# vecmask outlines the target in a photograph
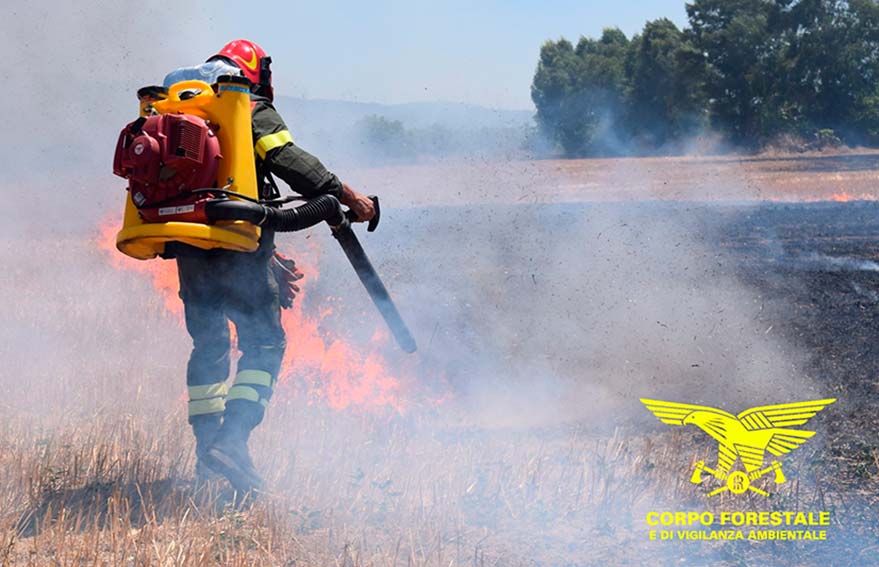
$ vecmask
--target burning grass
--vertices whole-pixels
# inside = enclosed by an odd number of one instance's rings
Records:
[[[332,408],[341,410],[350,406],[387,409],[404,412],[406,401],[400,391],[402,387],[400,372],[412,370],[410,365],[400,364],[395,367],[381,355],[380,348],[390,344],[387,332],[377,327],[370,340],[370,348],[356,345],[347,337],[323,331],[324,321],[332,317],[335,300],[327,297],[316,314],[307,314],[303,311],[302,300],[295,302],[292,309],[282,311],[282,322],[288,343],[296,346],[286,351],[278,381],[282,383],[294,380],[301,395],[328,403]],[[121,218],[111,214],[101,222],[96,243],[110,265],[117,269],[143,275],[152,284],[156,296],[161,298],[167,311],[182,327],[184,319],[183,305],[178,295],[179,288],[176,265],[173,261],[138,261],[120,254],[115,247],[115,235],[121,224]],[[296,256],[298,268],[306,276],[299,284],[305,296],[320,277],[318,267],[320,251],[316,246],[307,244]],[[236,336],[235,326],[230,324],[230,332],[234,343]]]

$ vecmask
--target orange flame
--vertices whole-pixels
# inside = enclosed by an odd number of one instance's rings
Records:
[[[826,199],[829,201],[838,202],[861,201],[872,201],[876,200],[876,197],[872,195],[863,193],[858,195],[853,195],[844,191],[839,193],[835,193],[831,195]]]
[[[841,192],[833,193],[829,195],[821,193],[808,195],[804,196],[800,195],[779,195],[763,197],[763,200],[770,202],[803,202],[807,203],[830,202],[872,201],[879,200],[876,195],[865,193],[855,194],[842,191]]]
[[[116,248],[116,232],[121,224],[121,217],[110,215],[103,220],[99,225],[100,236],[97,243],[99,248],[105,252],[112,267],[119,270],[136,272],[151,277],[154,288],[159,292],[167,311],[183,320],[183,306],[178,294],[179,286],[176,265],[171,262],[149,262],[134,259],[119,252]]]
[[[296,299],[293,308],[282,311],[282,323],[286,333],[288,345],[279,378],[279,387],[287,386],[296,396],[304,396],[309,402],[322,401],[332,408],[339,410],[351,408],[390,409],[403,414],[409,404],[403,392],[403,369],[392,370],[393,364],[380,354],[383,347],[389,343],[389,335],[379,328],[373,334],[368,348],[358,347],[343,336],[328,336],[324,323],[334,310],[326,305],[315,317],[304,313],[301,296]],[[117,269],[133,271],[151,278],[154,287],[163,299],[166,309],[183,321],[183,306],[178,294],[176,263],[163,261],[141,261],[130,258],[117,251],[115,245],[115,234],[120,222],[119,216],[109,216],[100,225],[99,247],[106,252],[112,266]],[[300,282],[303,295],[319,280],[317,261],[320,251],[313,245],[304,254],[296,253],[297,267],[306,275]],[[434,403],[441,403],[449,397],[445,394]]]

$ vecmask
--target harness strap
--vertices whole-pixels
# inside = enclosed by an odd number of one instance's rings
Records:
[[[259,157],[257,165],[257,172],[260,180],[266,182],[267,187],[264,185],[260,187],[261,198],[271,200],[280,198],[281,194],[280,190],[265,160],[266,154],[273,149],[280,147],[288,143],[292,143],[293,139],[288,130],[283,131],[261,137],[255,144],[255,151]],[[258,104],[259,100],[250,100],[251,111],[253,112]]]

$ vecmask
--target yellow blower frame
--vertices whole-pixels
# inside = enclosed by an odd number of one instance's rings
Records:
[[[221,79],[218,83],[216,93],[208,83],[200,81],[182,81],[170,87],[165,99],[152,102],[140,100],[140,111],[142,116],[150,112],[150,108],[161,114],[174,113],[195,115],[219,126],[217,134],[223,156],[218,165],[218,179],[225,189],[258,200],[258,191],[252,137],[250,92],[248,87],[236,81],[225,82]],[[188,222],[146,223],[140,216],[128,191],[127,195],[122,229],[117,233],[116,246],[122,253],[137,259],[151,259],[163,253],[167,242],[176,241],[204,249],[220,248],[250,253],[258,248],[260,228],[246,221],[225,221],[212,225]],[[181,92],[199,90],[197,95],[187,99],[181,99]]]

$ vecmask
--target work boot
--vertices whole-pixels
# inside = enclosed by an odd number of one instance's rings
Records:
[[[216,438],[221,426],[221,415],[199,415],[190,418],[191,423],[196,440],[196,483],[201,484],[218,479],[219,475],[206,465],[205,461],[208,450]]]
[[[234,489],[240,494],[245,494],[261,488],[262,480],[256,470],[249,454],[247,444],[251,428],[246,425],[235,415],[227,416],[214,441],[207,451],[204,463],[212,470],[226,477]]]

